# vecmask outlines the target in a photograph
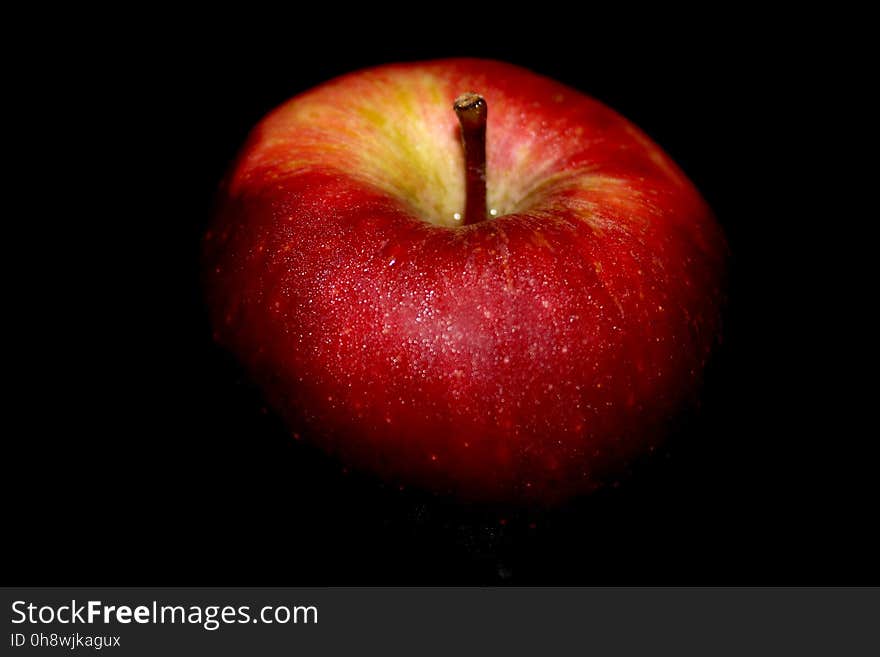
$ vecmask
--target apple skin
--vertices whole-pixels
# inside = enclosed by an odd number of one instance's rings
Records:
[[[466,500],[553,505],[625,476],[634,459],[656,449],[673,417],[695,396],[706,361],[719,336],[727,246],[708,205],[671,159],[635,126],[597,101],[563,85],[513,65],[485,60],[458,59],[384,66],[343,76],[296,97],[269,114],[253,131],[222,187],[215,221],[204,240],[207,297],[217,341],[235,353],[291,428],[343,460],[396,484],[411,484]],[[487,187],[494,218],[463,227],[454,215],[464,208],[464,170],[453,99],[467,90],[482,93],[489,107]]]

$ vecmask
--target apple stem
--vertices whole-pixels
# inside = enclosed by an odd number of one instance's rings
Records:
[[[487,105],[485,99],[477,93],[464,93],[454,100],[453,107],[460,123],[462,144],[465,156],[466,176],[466,204],[463,220],[463,225],[475,224],[487,218],[486,189],[486,143]]]

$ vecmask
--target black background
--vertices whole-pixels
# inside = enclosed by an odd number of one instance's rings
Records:
[[[7,249],[24,261],[9,277],[20,335],[6,344],[15,370],[6,463],[6,572],[16,584],[188,585],[471,584],[877,584],[873,461],[875,436],[855,422],[870,390],[838,366],[861,339],[842,272],[846,258],[833,234],[846,216],[826,143],[853,131],[825,110],[850,103],[841,71],[852,63],[824,38],[833,30],[763,15],[583,18],[546,6],[539,18],[493,17],[468,23],[457,5],[440,17],[380,12],[354,16],[341,6],[331,17],[263,16],[208,25],[204,18],[81,16],[27,22],[29,44],[18,51],[16,70],[39,94],[21,93],[17,105],[33,121],[10,136],[25,145],[10,198],[19,201]],[[373,64],[461,55],[492,57],[523,65],[595,96],[633,120],[668,151],[704,193],[727,232],[732,252],[731,293],[723,345],[709,369],[702,408],[687,417],[667,450],[624,485],[557,511],[464,508],[419,492],[388,489],[292,439],[227,356],[213,345],[200,298],[198,252],[217,184],[254,122],[283,100],[333,76]]]

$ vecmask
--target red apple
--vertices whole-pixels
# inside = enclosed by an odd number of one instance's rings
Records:
[[[591,490],[620,476],[638,456],[654,449],[673,415],[695,394],[706,359],[718,335],[726,245],[709,207],[675,163],[638,128],[599,102],[554,81],[505,63],[467,59],[384,66],[347,75],[297,96],[272,112],[255,128],[223,186],[215,224],[205,237],[208,298],[218,341],[235,352],[291,427],[351,464],[391,480],[480,500],[553,503]]]

